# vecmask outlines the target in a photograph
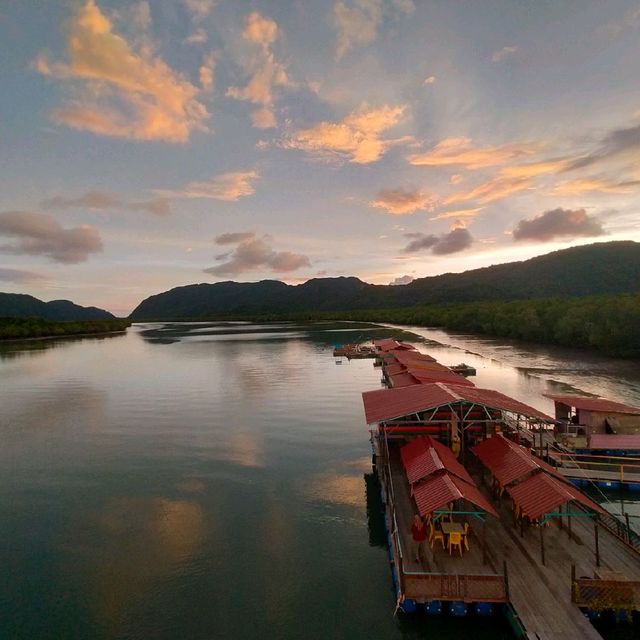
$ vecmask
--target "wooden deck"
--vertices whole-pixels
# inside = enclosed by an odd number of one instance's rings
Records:
[[[509,599],[531,638],[550,639],[599,639],[599,635],[582,613],[571,601],[571,567],[575,564],[577,577],[593,577],[598,572],[611,572],[630,580],[640,580],[640,557],[603,528],[599,527],[600,568],[596,568],[595,555],[594,526],[590,518],[572,518],[571,537],[567,528],[561,530],[556,521],[544,528],[545,566],[541,564],[539,528],[526,529],[522,537],[514,525],[508,497],[493,502],[501,516],[499,520],[488,516],[486,524],[487,562],[483,564],[481,536],[482,524],[477,519],[470,520],[470,550],[462,557],[450,556],[440,546],[428,551],[426,559],[421,563],[416,562],[412,554],[410,526],[416,509],[404,474],[398,461],[391,460],[392,477],[399,537],[402,548],[402,565],[405,572],[433,572],[464,575],[472,574],[501,576],[506,561],[508,575]],[[407,598],[412,596],[407,589]]]

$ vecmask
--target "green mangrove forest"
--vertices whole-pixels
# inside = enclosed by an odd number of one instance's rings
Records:
[[[127,319],[113,319],[82,321],[50,321],[35,317],[23,318],[0,318],[0,340],[23,339],[50,337],[59,337],[81,335],[103,334],[123,331],[131,325],[131,321]]]

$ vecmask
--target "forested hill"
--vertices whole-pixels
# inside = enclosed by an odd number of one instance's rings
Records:
[[[225,282],[184,286],[147,298],[131,314],[130,319],[188,319],[324,311],[343,311],[417,306],[438,303],[581,296],[636,292],[640,290],[640,244],[629,241],[600,243],[557,251],[525,261],[498,265],[457,274],[449,274],[419,279],[405,286],[370,285],[354,277],[312,279],[301,285],[291,286],[278,281],[267,280],[256,283]]]
[[[66,300],[56,300],[49,302],[45,302],[29,295],[22,294],[0,293],[0,317],[9,318],[18,318],[35,317],[53,321],[81,321],[115,319],[112,314],[104,310],[94,307],[83,307]]]

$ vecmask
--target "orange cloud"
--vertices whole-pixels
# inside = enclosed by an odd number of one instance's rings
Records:
[[[575,196],[590,192],[595,192],[611,194],[627,194],[636,191],[640,185],[640,181],[618,182],[614,182],[599,178],[579,178],[556,185],[549,195],[567,197]]]
[[[523,178],[536,177],[550,173],[554,173],[564,170],[569,164],[568,160],[563,159],[555,160],[516,165],[504,168],[500,171],[500,175],[504,177]]]
[[[397,188],[395,189],[382,189],[378,194],[377,198],[369,203],[373,208],[381,208],[392,214],[397,215],[411,214],[418,210],[422,210],[432,208],[435,204],[435,198],[431,195],[416,189],[411,190],[409,189]]]
[[[405,110],[405,106],[384,106],[377,108],[370,108],[365,104],[358,110],[353,112],[340,122],[321,122],[312,128],[298,131],[288,140],[283,143],[286,148],[300,149],[323,157],[348,159],[351,163],[365,164],[378,161],[391,145],[400,141],[381,139],[382,133],[397,124],[401,119]]]
[[[451,219],[459,219],[472,218],[476,217],[479,213],[485,207],[477,207],[479,208],[462,209],[445,212],[440,213],[434,217],[431,218],[431,220]]]
[[[449,166],[460,165],[472,170],[503,164],[511,160],[531,154],[537,151],[530,145],[507,145],[488,147],[475,147],[470,138],[448,138],[441,141],[430,151],[422,154],[414,154],[407,157],[409,163],[416,166]]]
[[[246,101],[259,106],[251,114],[253,125],[258,128],[273,128],[277,124],[274,111],[274,87],[290,85],[285,66],[276,60],[271,47],[279,37],[279,30],[276,22],[254,11],[246,19],[243,38],[252,44],[258,47],[258,52],[250,58],[244,67],[250,79],[244,88],[230,87],[225,95],[237,100]]]
[[[473,200],[477,200],[481,204],[487,204],[501,199],[529,188],[534,184],[529,178],[517,177],[508,177],[498,176],[466,192],[460,192],[447,197],[443,200],[443,204],[446,205]]]
[[[214,88],[214,75],[216,64],[216,57],[214,52],[212,52],[205,56],[199,69],[199,77],[203,92],[212,93]]]
[[[184,77],[170,67],[158,56],[154,56],[147,48],[137,51],[121,36],[115,33],[112,21],[102,13],[94,0],[87,0],[68,23],[68,63],[52,63],[42,54],[34,61],[34,68],[40,73],[69,83],[77,96],[52,112],[53,121],[81,130],[87,130],[95,134],[141,140],[161,140],[175,143],[187,141],[193,131],[206,131],[207,109],[198,99],[199,90]]]
[[[188,198],[208,198],[226,201],[236,201],[243,197],[251,196],[256,192],[252,183],[260,177],[258,172],[254,170],[246,171],[230,172],[218,175],[210,181],[190,182],[182,192],[172,194]]]

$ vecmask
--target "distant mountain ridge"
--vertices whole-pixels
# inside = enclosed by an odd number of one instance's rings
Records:
[[[36,317],[53,321],[80,321],[113,319],[116,317],[107,311],[94,307],[84,307],[67,300],[57,300],[45,302],[27,294],[0,293],[0,317],[24,318],[29,317]]]
[[[580,296],[637,292],[640,288],[640,244],[632,241],[617,241],[569,248],[520,262],[502,264],[455,274],[451,273],[418,279],[407,285],[397,286],[368,284],[355,277],[312,279],[300,285],[289,285],[273,279],[254,283],[225,282],[182,286],[147,298],[129,315],[131,320],[160,319],[201,319],[206,318],[322,311],[345,311],[473,301]]]

